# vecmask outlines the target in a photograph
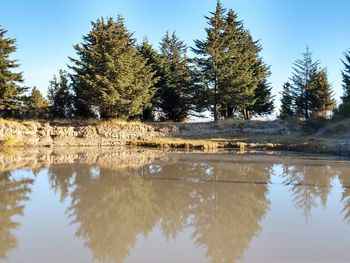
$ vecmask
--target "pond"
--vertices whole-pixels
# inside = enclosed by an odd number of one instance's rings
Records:
[[[10,151],[0,153],[0,262],[50,263],[67,262],[224,262],[246,263],[254,262],[350,262],[350,161],[334,158],[276,153],[252,154],[222,153],[168,153],[155,150],[112,149],[59,149],[41,148],[17,152]]]

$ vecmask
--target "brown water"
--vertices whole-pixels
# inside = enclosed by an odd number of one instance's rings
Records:
[[[170,154],[152,151],[112,150],[63,150],[35,150],[24,153],[2,153],[0,159],[0,262],[36,263],[75,262],[246,262],[350,262],[350,162],[324,158],[307,158],[299,156],[216,154]]]

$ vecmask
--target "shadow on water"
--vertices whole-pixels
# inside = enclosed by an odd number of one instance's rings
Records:
[[[91,252],[98,262],[124,262],[140,236],[148,237],[156,227],[160,227],[163,236],[167,239],[175,239],[177,235],[186,229],[191,229],[192,233],[191,238],[195,245],[204,248],[208,262],[238,262],[249,247],[253,238],[259,236],[262,230],[261,222],[270,208],[269,191],[276,183],[287,188],[291,192],[293,205],[302,213],[306,220],[311,216],[312,210],[319,205],[326,208],[328,197],[332,189],[334,180],[338,179],[342,186],[342,199],[344,220],[350,222],[350,164],[345,161],[310,160],[275,156],[219,154],[202,154],[168,153],[146,150],[126,150],[101,149],[93,150],[39,150],[35,149],[22,154],[0,155],[0,162],[3,166],[0,178],[0,257],[4,258],[9,250],[16,248],[16,238],[10,233],[19,225],[12,219],[17,215],[21,215],[34,178],[14,178],[11,171],[26,167],[36,172],[43,168],[48,168],[48,176],[52,189],[59,194],[61,201],[69,200],[70,204],[67,210],[71,223],[78,226],[75,234]],[[280,178],[279,182],[274,182],[275,178]]]

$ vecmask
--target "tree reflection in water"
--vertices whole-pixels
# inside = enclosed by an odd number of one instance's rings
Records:
[[[195,245],[205,249],[208,262],[237,262],[242,259],[253,238],[261,233],[261,223],[270,206],[269,190],[273,185],[273,177],[283,178],[282,188],[287,186],[293,197],[292,201],[297,209],[301,210],[307,221],[312,214],[312,210],[318,206],[327,207],[328,198],[332,190],[333,182],[338,179],[343,188],[342,196],[343,212],[346,221],[350,221],[350,169],[348,164],[285,158],[269,158],[261,159],[250,156],[246,157],[218,155],[197,155],[175,154],[166,159],[158,158],[136,158],[141,164],[127,162],[124,166],[122,158],[116,162],[108,161],[109,157],[95,158],[90,154],[87,159],[96,161],[91,162],[51,163],[47,164],[49,179],[52,189],[60,194],[61,201],[68,200],[70,205],[67,211],[71,222],[77,226],[76,236],[84,241],[85,246],[91,251],[97,262],[124,262],[133,247],[141,236],[148,237],[156,228],[160,228],[165,239],[176,239],[178,235],[188,228],[192,234],[191,239]],[[9,250],[16,247],[16,239],[10,232],[17,227],[12,216],[23,214],[23,203],[30,190],[31,180],[14,179],[9,172],[1,172],[0,179],[0,257],[5,257]],[[113,158],[118,158],[118,154],[112,154]]]
[[[14,179],[10,171],[4,171],[0,173],[0,260],[5,259],[7,254],[11,249],[15,249],[17,246],[17,240],[11,232],[19,226],[19,223],[15,222],[13,219],[14,216],[23,215],[23,211],[24,207],[23,203],[27,198],[30,191],[30,185],[32,184],[32,180],[28,179]]]
[[[332,187],[332,180],[336,177],[337,173],[331,166],[322,164],[312,163],[307,163],[293,164],[283,163],[283,172],[281,176],[284,180],[284,184],[290,187],[293,197],[293,201],[296,207],[301,210],[307,221],[310,216],[312,209],[317,207],[318,202],[326,209],[327,204],[327,199]]]
[[[75,164],[71,174],[74,178],[74,187],[71,191],[72,203],[69,210],[73,223],[78,223],[79,227],[76,234],[79,238],[83,238],[87,247],[93,252],[95,259],[101,262],[123,262],[129,251],[135,244],[137,237],[141,234],[146,237],[157,225],[161,226],[165,238],[175,238],[178,233],[189,227],[193,229],[192,238],[197,245],[205,247],[207,259],[213,262],[234,262],[242,257],[252,238],[259,233],[261,228],[259,223],[267,211],[269,204],[267,198],[268,184],[240,184],[230,183],[229,180],[242,181],[252,177],[256,181],[269,182],[272,164],[265,165],[259,164],[246,166],[241,163],[200,163],[191,161],[178,163],[172,161],[164,163],[155,163],[137,168],[127,167],[116,169],[101,168],[97,169],[88,165],[80,164]],[[51,180],[55,189],[62,188],[63,195],[69,192],[69,180],[64,173],[61,179],[54,179],[56,173],[51,173]],[[49,171],[58,171],[53,166]]]
[[[350,167],[341,167],[343,168],[338,168],[337,174],[338,172],[339,176],[339,179],[341,183],[343,188],[342,197],[342,201],[344,205],[342,212],[344,215],[344,219],[348,222],[350,223]]]

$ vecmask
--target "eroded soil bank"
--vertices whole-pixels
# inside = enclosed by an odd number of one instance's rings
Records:
[[[97,146],[120,146],[129,145],[158,148],[177,148],[207,150],[213,151],[223,148],[232,148],[244,151],[255,149],[262,150],[281,150],[316,153],[321,153],[350,156],[350,119],[346,120],[329,122],[321,127],[309,125],[299,121],[230,121],[215,123],[151,123],[108,121],[103,122],[75,121],[27,121],[23,122],[0,120],[0,141],[2,148],[28,146],[40,147]]]

